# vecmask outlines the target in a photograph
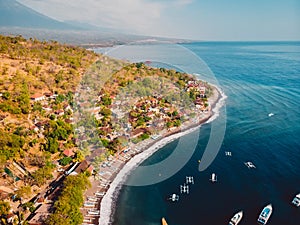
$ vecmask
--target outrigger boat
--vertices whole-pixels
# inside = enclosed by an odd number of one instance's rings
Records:
[[[300,193],[296,195],[292,201],[292,204],[298,207],[300,206]]]
[[[186,176],[186,184],[194,184],[194,180],[193,176]]]
[[[228,156],[232,156],[232,153],[229,151],[225,151],[225,155]]]
[[[168,199],[169,200],[173,201],[174,202],[179,200],[179,195],[175,194],[171,194]]]
[[[257,168],[256,167],[252,162],[249,161],[244,163],[249,169],[253,168]]]
[[[189,194],[189,186],[185,184],[184,185],[180,185],[180,193],[184,193]]]
[[[266,224],[267,224],[268,221],[272,213],[272,205],[270,204],[265,207],[263,209],[259,216],[258,221],[257,219],[258,223],[265,225]]]
[[[239,223],[241,220],[243,216],[243,211],[240,211],[234,215],[231,219],[229,223],[229,225],[235,225],[239,224]]]
[[[217,177],[215,173],[212,173],[210,180],[210,181],[215,182],[217,181]]]

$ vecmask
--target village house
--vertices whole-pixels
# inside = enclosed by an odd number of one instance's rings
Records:
[[[169,130],[167,131],[171,131],[172,132],[176,130],[180,130],[180,128],[176,127],[171,127],[167,129]]]
[[[12,213],[11,213],[6,216],[7,220],[7,221],[9,224],[13,224],[14,219],[18,218],[16,217],[18,216]]]
[[[72,175],[77,175],[86,171],[89,167],[90,166],[86,160],[83,160],[75,169],[74,171],[69,174]]]
[[[143,134],[148,132],[149,131],[145,128],[138,128],[134,130],[130,133],[131,138],[136,138]]]
[[[100,120],[105,117],[101,114],[98,113],[98,112],[94,114],[96,120]]]
[[[199,89],[200,95],[202,95],[204,97],[206,90],[207,89],[203,86],[200,86]]]
[[[0,186],[0,200],[3,200],[9,198],[10,195],[14,192],[13,190],[9,188],[4,186]],[[7,174],[3,175],[1,176],[3,177],[7,176],[5,175]]]
[[[74,118],[68,118],[70,119],[65,119],[65,122],[69,124],[75,124]]]
[[[49,112],[53,110],[52,109],[50,106],[46,105],[45,105],[41,108],[44,110]]]
[[[92,174],[94,170],[94,167],[92,165],[88,165],[90,166],[85,170],[91,173]]]
[[[36,123],[35,122],[35,126],[39,128],[41,130],[42,128],[43,130],[45,126],[49,126],[49,123],[46,121],[40,121]]]
[[[67,157],[73,157],[75,154],[73,150],[71,149],[67,149],[63,151],[63,155]]]
[[[118,119],[119,119],[123,118],[126,114],[126,113],[119,109],[114,109],[112,112],[112,116]]]
[[[60,109],[62,110],[56,110],[54,113],[58,116],[63,116],[64,114],[64,110]]]
[[[36,134],[39,130],[39,128],[35,126],[31,126],[29,129],[30,131],[34,131]]]
[[[71,111],[73,114],[73,109],[72,108],[69,104],[65,104],[67,105],[64,105],[64,111]]]
[[[156,117],[155,113],[152,111],[150,111],[146,113],[146,116],[150,117],[152,119]]]
[[[42,101],[45,100],[45,95],[36,93],[30,97],[30,99],[36,102],[38,101]]]
[[[4,120],[6,117],[5,115],[0,115],[0,122]]]
[[[45,97],[49,98],[50,99],[55,99],[55,95],[53,93],[49,92],[45,93],[44,92]]]
[[[152,105],[148,110],[150,112],[160,113],[159,112],[159,108],[155,107],[155,109]]]
[[[51,204],[41,204],[39,208],[34,212],[34,215],[28,222],[29,225],[41,225],[45,224],[46,217],[47,218],[50,214]]]
[[[159,128],[163,128],[165,125],[165,121],[162,119],[156,121],[152,124],[156,127]]]

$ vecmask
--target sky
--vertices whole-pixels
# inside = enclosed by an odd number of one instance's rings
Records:
[[[43,14],[60,21],[75,21],[87,23],[102,27],[112,28],[129,33],[164,37],[181,38],[197,40],[217,41],[257,41],[280,40],[300,40],[300,0],[17,0],[21,3]]]

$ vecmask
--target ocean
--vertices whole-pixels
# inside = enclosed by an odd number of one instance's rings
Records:
[[[161,225],[161,218],[165,217],[169,225],[213,225],[228,224],[229,220],[237,212],[243,209],[244,215],[240,225],[251,225],[256,224],[257,218],[264,206],[271,203],[273,207],[273,212],[268,224],[279,225],[300,225],[300,209],[291,205],[291,201],[300,190],[300,42],[200,42],[181,45],[203,60],[208,66],[214,75],[219,85],[228,97],[226,101],[226,106],[221,109],[220,116],[213,122],[218,123],[223,114],[226,114],[226,130],[223,142],[214,161],[203,171],[199,172],[199,161],[202,157],[209,140],[213,128],[211,123],[202,125],[198,132],[195,150],[187,163],[177,172],[172,176],[161,182],[146,186],[123,186],[118,197],[113,220],[113,225]],[[169,157],[178,146],[178,141],[173,141],[162,148],[145,161],[143,165],[153,165]],[[185,176],[193,176],[195,183],[190,185],[190,194],[180,194],[180,187],[185,181]],[[182,137],[187,144],[181,146],[182,150],[189,148],[189,139],[195,139],[195,132]],[[166,197],[173,193],[179,194],[179,202],[166,201]],[[246,161],[252,161],[257,169],[250,169],[245,166]],[[212,173],[217,174],[217,182],[213,183],[209,180]],[[232,156],[225,156],[226,151],[231,151]],[[171,56],[166,54],[161,57],[166,59]],[[190,67],[195,66],[191,60]],[[176,58],[181,58],[179,52]],[[139,176],[133,172],[133,176]]]

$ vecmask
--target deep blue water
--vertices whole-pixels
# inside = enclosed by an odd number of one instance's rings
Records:
[[[295,194],[300,193],[300,42],[284,42],[220,43],[200,43],[184,44],[184,46],[192,51],[206,62],[215,75],[227,96],[226,104],[227,124],[225,137],[221,148],[214,162],[203,172],[198,172],[198,161],[202,156],[210,134],[211,125],[207,124],[201,127],[197,149],[191,159],[178,173],[163,182],[154,185],[141,187],[124,186],[118,199],[113,225],[159,225],[162,217],[166,218],[169,225],[214,225],[227,224],[231,217],[239,210],[244,210],[244,217],[240,224],[245,225],[251,225],[256,224],[257,217],[264,206],[272,202],[273,207],[273,213],[268,224],[279,225],[295,225],[300,224],[300,208],[293,207],[290,203]],[[165,197],[172,193],[178,193],[180,184],[184,182],[186,175],[194,175],[195,184],[191,186],[190,195],[180,195],[179,203],[166,202]],[[173,141],[144,162],[145,165],[159,161],[171,154],[177,143]],[[218,175],[218,182],[213,184],[208,180],[212,171]],[[256,166],[256,170],[249,170],[243,163],[251,160]],[[224,151],[232,151],[232,157],[225,156]],[[274,116],[267,116],[272,112]]]

